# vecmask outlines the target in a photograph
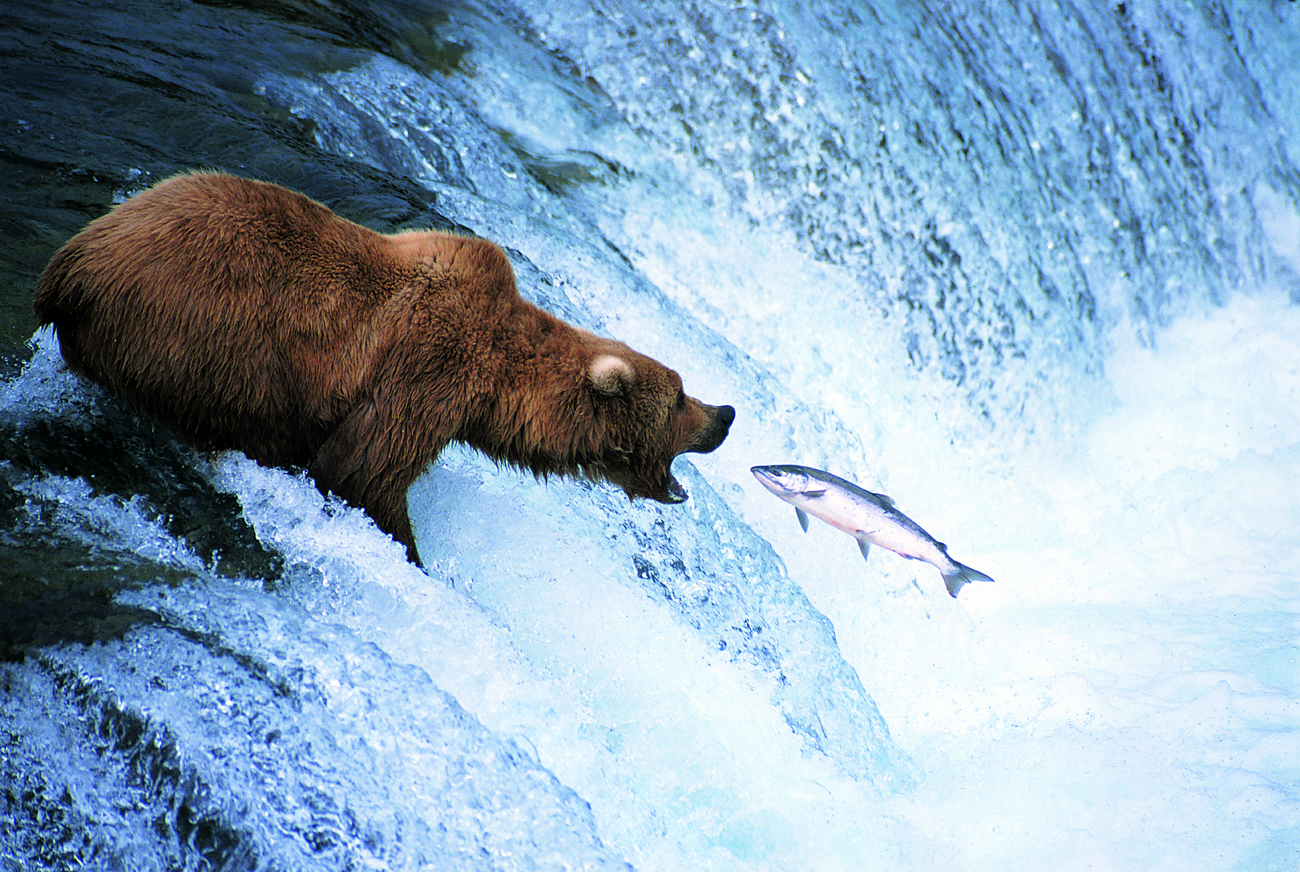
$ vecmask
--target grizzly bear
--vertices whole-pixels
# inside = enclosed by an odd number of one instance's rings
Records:
[[[319,487],[361,507],[419,563],[406,503],[406,490],[452,439],[465,442],[497,460],[538,475],[582,475],[615,483],[630,495],[676,504],[687,497],[669,469],[678,453],[712,451],[722,443],[736,414],[731,406],[710,406],[684,394],[679,374],[622,344],[573,327],[521,298],[510,263],[499,247],[485,240],[429,231],[381,234],[340,217],[321,204],[277,185],[220,173],[200,172],[171,177],[93,221],[54,255],[38,282],[34,308],[41,324],[54,324],[65,361],[199,449],[239,449],[266,466],[305,466]]]

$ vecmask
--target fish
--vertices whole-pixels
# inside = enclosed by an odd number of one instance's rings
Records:
[[[798,465],[763,465],[751,467],[751,472],[771,493],[794,506],[801,527],[807,533],[810,514],[853,537],[858,543],[864,559],[868,559],[871,544],[875,544],[908,559],[925,561],[940,570],[947,591],[954,599],[965,584],[972,581],[994,582],[991,577],[954,560],[948,555],[947,547],[898,510],[891,497],[869,491],[825,471]]]

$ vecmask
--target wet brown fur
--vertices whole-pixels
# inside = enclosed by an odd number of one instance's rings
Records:
[[[341,218],[319,203],[278,186],[214,172],[173,176],[94,221],[56,253],[39,281],[34,304],[39,321],[55,324],[65,361],[200,448],[239,449],[265,465],[306,465],[320,487],[362,507],[417,560],[405,491],[450,440],[465,441],[491,457],[538,474],[582,474],[611,480],[632,495],[671,501],[669,465],[682,451],[711,451],[724,439],[735,412],[684,396],[677,373],[621,344],[572,327],[520,298],[506,255],[491,242],[433,232],[380,234]]]

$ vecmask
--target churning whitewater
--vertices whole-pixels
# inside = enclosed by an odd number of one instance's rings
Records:
[[[5,222],[0,343],[0,858],[7,869],[926,870],[1291,870],[1300,861],[1300,195],[1300,12],[1288,2],[996,3],[717,2],[660,4],[348,0],[332,4],[84,3],[12,3],[0,21]],[[57,337],[31,313],[36,278],[59,246],[114,205],[184,169],[211,169],[283,184],[382,234],[431,227],[500,244],[528,301],[580,328],[625,342],[679,372],[692,394],[736,407],[729,437],[713,454],[679,456],[671,469],[684,503],[633,501],[605,483],[522,474],[455,443],[410,487],[407,505],[423,571],[360,510],[321,493],[304,470],[263,468],[238,452],[197,452],[63,365]],[[749,469],[774,464],[829,471],[868,494],[887,494],[994,583],[954,585],[893,538],[864,562],[836,528],[799,524]]]

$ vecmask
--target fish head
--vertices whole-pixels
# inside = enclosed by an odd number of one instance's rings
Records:
[[[793,465],[765,465],[752,467],[751,472],[771,493],[786,500],[800,496],[810,489],[812,482],[804,467]]]

